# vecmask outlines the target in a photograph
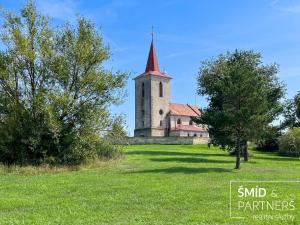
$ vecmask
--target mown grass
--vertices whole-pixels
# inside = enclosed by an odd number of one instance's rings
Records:
[[[8,169],[4,167],[0,167],[0,224],[92,224],[131,225],[143,224],[154,225],[171,225],[180,224],[185,225],[208,224],[300,224],[300,211],[293,212],[297,219],[293,222],[278,222],[271,221],[255,222],[251,219],[231,219],[229,213],[229,186],[230,180],[300,180],[300,158],[280,157],[272,153],[253,152],[249,163],[242,163],[242,170],[233,170],[235,158],[220,150],[209,149],[205,146],[139,145],[126,147],[124,160],[103,163],[74,169],[54,169],[18,168]],[[300,193],[296,186],[286,189],[293,193]],[[300,207],[298,202],[298,211]]]

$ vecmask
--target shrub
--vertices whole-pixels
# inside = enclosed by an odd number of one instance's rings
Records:
[[[291,129],[279,139],[279,153],[280,155],[289,156],[300,156],[300,128],[295,128]]]
[[[279,147],[279,137],[281,136],[281,132],[280,127],[272,126],[267,126],[262,133],[262,135],[260,139],[256,142],[256,149],[261,151],[272,152],[278,151]]]
[[[278,151],[279,148],[278,139],[266,139],[264,140],[260,140],[258,141],[256,149],[262,151],[273,152]]]
[[[120,145],[114,145],[110,143],[107,141],[102,141],[102,142],[98,144],[97,150],[97,154],[100,159],[115,159],[120,158],[123,154],[123,147]]]

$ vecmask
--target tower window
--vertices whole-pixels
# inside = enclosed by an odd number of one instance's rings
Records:
[[[143,82],[142,84],[142,97],[144,97],[145,93],[145,91],[144,88],[145,90],[144,86],[145,86]]]
[[[160,124],[161,127],[163,125],[163,121],[161,119]]]
[[[161,108],[159,111],[160,116],[161,115],[163,114],[163,110]]]
[[[177,124],[181,124],[182,123],[180,118],[178,119],[177,120]]]
[[[144,127],[144,121],[142,121],[142,127]]]
[[[145,110],[142,110],[142,114],[144,117],[145,111]]]
[[[159,97],[163,97],[163,85],[161,81],[159,84]]]

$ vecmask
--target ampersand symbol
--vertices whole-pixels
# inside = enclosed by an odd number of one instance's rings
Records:
[[[272,190],[271,196],[275,198],[276,197],[278,196],[276,192],[274,191],[276,190]]]

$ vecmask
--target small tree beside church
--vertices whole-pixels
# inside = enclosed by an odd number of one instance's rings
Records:
[[[230,144],[235,146],[236,158],[236,169],[240,169],[240,155],[245,142],[259,137],[262,133],[265,127],[269,125],[279,114],[282,110],[280,100],[284,94],[283,84],[279,82],[277,76],[278,68],[276,64],[268,65],[263,65],[261,61],[261,55],[250,51],[237,51],[221,55],[216,59],[203,62],[199,70],[198,83],[198,93],[207,96],[208,100],[208,107],[204,112],[199,122],[207,124],[209,128],[210,135],[218,141],[218,144]]]

